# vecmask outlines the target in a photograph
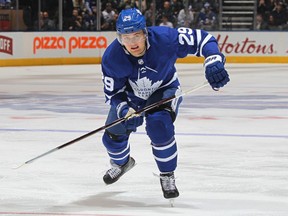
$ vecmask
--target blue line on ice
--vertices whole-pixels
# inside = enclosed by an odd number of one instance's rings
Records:
[[[227,134],[199,133],[193,133],[177,132],[176,135],[181,136],[205,136],[224,137],[238,137],[257,138],[284,138],[288,139],[288,135],[281,135],[261,134]],[[52,129],[23,129],[19,128],[19,129],[0,128],[0,132],[46,132],[66,133],[87,133],[91,131],[77,130],[62,130],[56,129],[58,130]],[[136,132],[136,134],[145,135],[147,134],[144,132]]]

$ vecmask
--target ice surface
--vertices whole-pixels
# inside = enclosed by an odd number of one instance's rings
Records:
[[[175,207],[171,208],[168,201],[163,198],[159,180],[153,174],[158,172],[145,131],[145,126],[140,127],[137,133],[131,134],[131,153],[138,164],[115,184],[107,186],[102,182],[102,176],[109,167],[109,160],[101,141],[102,132],[96,134],[46,156],[18,169],[12,169],[26,161],[91,131],[103,126],[108,108],[104,103],[102,88],[100,65],[43,66],[37,67],[0,67],[0,153],[0,215],[41,215],[106,216],[149,216],[153,215],[166,216],[170,215],[229,216],[288,216],[288,64],[227,64],[227,68],[230,73],[231,82],[217,93],[209,87],[204,88],[185,96],[176,123],[176,136],[179,154],[176,183],[181,195],[175,201]],[[178,64],[177,69],[184,91],[205,81],[201,64]]]

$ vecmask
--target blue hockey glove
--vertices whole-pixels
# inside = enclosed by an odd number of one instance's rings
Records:
[[[130,131],[136,132],[137,127],[142,125],[143,123],[143,116],[137,116],[131,114],[135,113],[135,110],[133,108],[129,107],[127,103],[125,102],[123,102],[119,104],[116,109],[117,109],[117,114],[118,118],[120,118],[124,117],[128,119],[123,122],[123,123],[126,129]]]
[[[222,54],[209,56],[205,59],[204,64],[205,72],[205,76],[211,86],[214,90],[218,90],[218,88],[222,87],[228,83],[230,81],[229,76],[227,72],[224,67],[225,61],[225,56],[221,53]]]

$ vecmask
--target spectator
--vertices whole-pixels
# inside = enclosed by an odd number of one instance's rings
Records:
[[[192,10],[192,6],[191,5],[187,8],[185,8],[181,9],[178,15],[178,19],[177,17],[178,23],[178,27],[184,27],[193,28],[194,14]]]
[[[6,4],[6,0],[0,0],[0,8],[5,8]]]
[[[43,31],[51,31],[55,30],[55,25],[54,21],[49,18],[49,15],[47,11],[44,11],[43,14],[43,18],[42,22],[40,26],[40,30]]]
[[[163,6],[163,8],[158,11],[158,15],[157,16],[156,21],[158,24],[162,21],[162,17],[165,16],[169,19],[167,20],[173,23],[173,26],[175,22],[175,18],[172,10],[171,5],[169,1],[164,1]]]
[[[204,6],[203,0],[193,0],[192,7],[198,14],[203,8]]]
[[[41,29],[41,27],[43,24],[43,12],[39,12],[38,16],[35,22],[34,23],[34,30],[36,30],[36,31]]]
[[[261,30],[259,31],[264,30],[268,30],[268,25],[263,19],[263,18],[262,14],[257,14],[256,17],[256,23],[255,30]]]
[[[147,5],[146,0],[141,0],[141,6],[139,0],[135,0],[135,2],[136,8],[140,9],[141,7],[141,10],[139,10],[143,13],[142,14],[146,11],[147,7]]]
[[[261,14],[263,18],[264,21],[268,21],[268,19],[270,14],[273,9],[272,10],[271,7],[271,1],[269,0],[259,0],[257,7],[257,14]],[[269,10],[271,9],[271,11]]]
[[[116,22],[115,18],[116,18],[115,14],[116,14],[114,10],[113,11],[112,6],[110,2],[106,3],[106,8],[102,11],[102,17],[103,17],[101,25],[101,30],[110,31],[115,30],[115,22]]]
[[[76,9],[79,11],[83,9],[84,7],[85,9],[85,4],[84,0],[73,0],[73,5],[75,10]]]
[[[66,0],[64,1],[63,2],[63,14],[66,21],[68,19],[71,18],[71,14],[73,14],[74,5],[72,0]]]
[[[269,15],[268,24],[268,29],[271,30],[276,31],[274,30],[279,30],[278,26],[275,24],[274,17],[271,15]]]
[[[72,17],[69,19],[68,24],[68,30],[71,31],[79,31],[83,29],[83,25],[82,27],[83,21],[82,23],[82,18],[79,14],[78,10],[76,9],[74,9],[72,13]]]
[[[155,4],[156,8],[157,11],[161,9],[163,5],[163,0],[155,0],[155,1],[156,6]]]
[[[172,28],[174,27],[172,22],[168,21],[168,17],[164,15],[162,17],[162,22],[158,25],[160,26],[164,26]]]
[[[275,25],[278,26],[280,30],[284,28],[287,23],[287,13],[283,6],[283,2],[277,2],[276,5],[275,9],[271,12],[271,14],[273,17]]]
[[[92,6],[92,9],[93,17],[95,17],[94,26],[93,25],[92,30],[97,30],[97,18],[98,20],[97,11],[97,6]],[[101,21],[103,18],[101,15],[100,18],[98,19],[100,19],[100,23],[102,23],[102,21]],[[98,27],[101,28],[101,25]]]
[[[265,0],[267,1],[266,4],[267,10],[270,14],[276,7],[276,0]]]
[[[121,3],[119,7],[119,11],[123,10],[124,9],[133,8],[131,7],[136,7],[136,4],[134,3],[130,0],[123,0],[123,2]]]
[[[199,13],[199,15],[197,23],[198,23],[198,28],[203,29],[208,31],[215,30],[216,30],[217,24],[216,19],[216,15],[213,11],[212,13],[210,5],[207,1],[204,5],[204,10]]]
[[[93,12],[93,8],[97,7],[97,0],[90,0],[89,6],[90,6],[92,12]],[[114,4],[113,3],[115,2],[112,1],[112,5],[114,8]],[[100,6],[99,5],[99,7],[100,7]]]
[[[178,15],[180,11],[180,10],[184,8],[184,6],[182,2],[183,1],[177,0],[172,0],[171,6],[173,13],[174,17],[178,17]]]
[[[146,25],[148,26],[152,26],[155,21],[155,17],[154,10],[156,14],[156,8],[154,8],[154,4],[152,3],[150,3],[150,5],[148,9],[146,10],[144,15],[146,20]]]
[[[216,0],[207,0],[204,2],[210,4],[210,7],[211,11],[212,11],[216,14],[220,13],[219,12],[219,2]]]
[[[6,0],[5,4],[5,8],[7,9],[11,9],[9,8],[13,9],[13,6],[11,0]]]
[[[94,15],[93,11],[87,11],[82,15],[83,19],[83,30],[88,31],[92,31],[96,30],[96,17]]]
[[[267,10],[268,12],[268,8],[267,8],[265,0],[259,0],[257,7],[257,13],[262,15],[263,17],[265,14]]]
[[[88,14],[90,11],[92,13],[91,5],[91,1],[89,0],[84,0],[84,7],[87,12],[88,10]]]

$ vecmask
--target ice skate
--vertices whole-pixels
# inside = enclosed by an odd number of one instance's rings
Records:
[[[160,182],[162,189],[164,198],[168,199],[172,199],[177,197],[179,196],[179,192],[175,184],[175,181],[174,172],[171,172],[167,173],[161,173],[160,176]]]
[[[130,157],[127,163],[121,166],[120,166],[116,164],[111,161],[111,166],[112,166],[106,173],[103,177],[103,181],[107,184],[111,184],[117,181],[122,175],[128,171],[133,167],[135,166],[135,160],[131,157]]]

